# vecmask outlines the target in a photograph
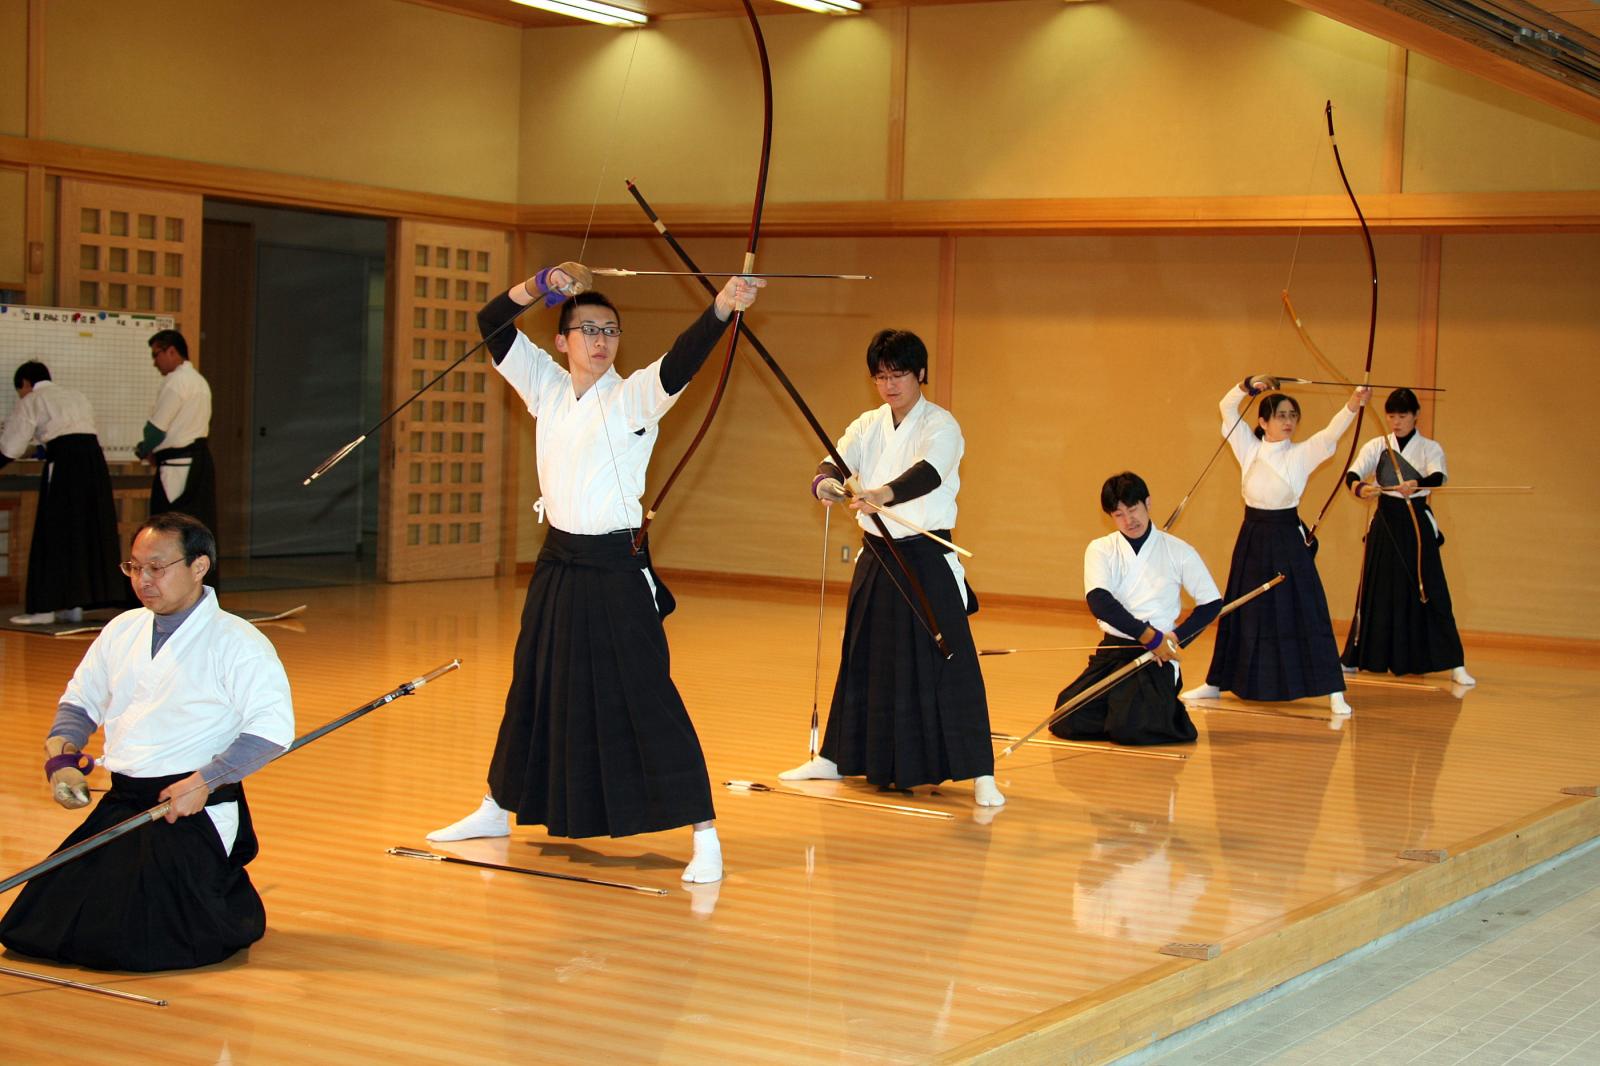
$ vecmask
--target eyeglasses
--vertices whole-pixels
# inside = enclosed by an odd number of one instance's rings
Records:
[[[615,338],[620,336],[622,332],[621,327],[616,325],[599,326],[592,323],[586,323],[581,325],[569,327],[561,332],[580,332],[586,337],[592,338],[603,335],[609,338]]]
[[[119,566],[120,571],[130,578],[138,577],[148,580],[158,577],[169,568],[185,561],[182,557],[163,564],[152,564],[142,565],[130,560],[122,562]]]
[[[873,376],[873,380],[880,385],[886,385],[895,382],[900,382],[916,373],[910,370],[895,370],[877,373]]]

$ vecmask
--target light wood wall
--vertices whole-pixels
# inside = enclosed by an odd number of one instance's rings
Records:
[[[27,24],[28,0],[0,0],[0,133],[19,135],[26,133],[27,79]]]
[[[748,202],[753,189],[761,128],[762,96],[757,57],[746,21],[729,19],[661,22],[642,34],[618,34],[594,27],[532,31],[524,38],[520,201],[527,203],[591,203],[599,191],[600,202],[629,202],[622,181],[635,177],[660,202]],[[773,71],[776,138],[768,194],[774,200],[824,201],[874,199],[882,196],[888,123],[890,35],[885,16],[874,14],[845,20],[775,17],[762,20]]]
[[[1065,197],[1307,196],[1340,192],[1320,119],[1324,100],[1334,100],[1347,170],[1359,191],[1378,192],[1386,158],[1403,159],[1406,192],[1593,190],[1600,185],[1600,128],[1416,56],[1397,83],[1389,44],[1278,0],[1225,4],[1127,0],[1101,5],[1063,5],[1055,0],[1015,1],[872,13],[849,20],[770,18],[763,24],[773,58],[776,129],[771,199],[814,202],[879,199],[888,160],[903,156],[908,201]],[[559,60],[567,75],[557,81],[533,72],[524,81],[520,200],[525,203],[590,204],[627,203],[622,177],[638,177],[663,202],[736,203],[749,200],[760,125],[759,80],[747,26],[736,20],[660,23],[644,35],[617,35],[591,28],[534,31],[524,37],[524,69],[540,73]],[[900,33],[907,53],[903,99],[890,75]],[[1386,109],[1398,91],[1405,122],[1385,125]],[[897,140],[891,119],[897,106],[904,107],[904,142]]]
[[[1539,491],[1531,496],[1439,495],[1438,511],[1448,539],[1444,551],[1460,616],[1479,629],[1594,638],[1600,630],[1593,604],[1600,584],[1600,479],[1590,458],[1600,453],[1600,421],[1595,415],[1597,392],[1591,383],[1600,332],[1600,235],[1553,240],[1530,236],[1451,237],[1444,240],[1440,316],[1440,377],[1454,387],[1438,404],[1439,436],[1449,449],[1452,479],[1459,484],[1534,484]]]
[[[26,274],[25,251],[26,246],[25,235],[26,175],[24,171],[0,168],[0,286],[21,288]]]
[[[1553,190],[1592,190],[1600,186],[1600,126],[1518,96],[1419,55],[1410,56],[1406,92],[1405,190],[1418,193]]]
[[[55,140],[185,160],[209,162],[438,194],[506,200],[515,196],[519,30],[395,0],[285,0],[266,5],[230,0],[149,0],[113,7],[97,0],[51,0],[45,11],[45,136]]]

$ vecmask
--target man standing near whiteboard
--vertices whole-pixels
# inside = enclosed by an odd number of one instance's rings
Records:
[[[212,409],[210,386],[189,361],[186,340],[179,331],[170,329],[157,332],[149,341],[153,364],[164,377],[152,412],[144,427],[143,440],[134,448],[137,455],[155,468],[149,510],[152,515],[172,511],[189,514],[214,531],[218,525],[214,466],[207,442]],[[204,582],[215,587],[217,569],[213,565]]]
[[[53,381],[47,365],[31,359],[17,367],[12,379],[19,400],[0,433],[0,468],[14,459],[34,457],[38,448],[44,461],[28,558],[25,613],[11,617],[12,624],[35,625],[81,622],[83,608],[128,605],[127,583],[119,575],[120,551],[116,510],[108,469],[99,443],[91,402],[82,393]]]

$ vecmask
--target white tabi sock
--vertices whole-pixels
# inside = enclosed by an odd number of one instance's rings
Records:
[[[981,807],[997,807],[1002,805],[1007,801],[998,789],[992,774],[974,778],[974,798],[977,805]]]
[[[47,625],[54,624],[57,618],[54,611],[11,616],[10,621],[12,625]]]
[[[1472,686],[1476,684],[1476,680],[1466,671],[1464,665],[1454,668],[1451,672],[1451,679],[1454,684],[1465,686]]]
[[[836,764],[831,760],[819,755],[796,767],[779,773],[778,777],[782,780],[840,780],[841,775]]]
[[[510,834],[509,818],[510,812],[500,807],[491,796],[486,795],[478,809],[461,820],[427,834],[426,839],[439,842],[446,842],[489,837],[504,837]]]
[[[723,876],[723,868],[721,847],[715,826],[693,831],[693,857],[682,873],[681,879],[686,882],[699,884],[720,881]]]
[[[1330,694],[1329,699],[1330,710],[1334,715],[1345,716],[1352,714],[1352,708],[1348,705],[1342,692],[1335,692]]]
[[[81,608],[76,607],[55,612],[57,622],[76,623],[82,622],[83,612]]]
[[[1221,691],[1219,687],[1207,684],[1202,684],[1181,693],[1179,698],[1186,701],[1193,700],[1205,700],[1216,699],[1220,697]]]

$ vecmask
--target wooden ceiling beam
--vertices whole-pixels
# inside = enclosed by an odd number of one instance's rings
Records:
[[[1285,195],[979,200],[876,200],[812,203],[769,203],[763,222],[764,233],[788,236],[896,236],[1347,232],[1356,226],[1344,197]],[[0,135],[0,166],[43,169],[48,174],[194,192],[220,198],[371,216],[409,218],[563,235],[630,236],[651,232],[647,223],[632,204],[525,205],[447,196],[82,146],[41,139]],[[1371,226],[1378,232],[1600,232],[1600,191],[1499,193],[1373,194],[1361,198]],[[747,204],[663,204],[660,214],[677,233],[700,236],[739,236],[748,227]]]
[[[864,201],[817,203],[769,203],[762,222],[765,234],[791,236],[843,236],[1045,235],[1348,232],[1359,228],[1343,196],[1176,197],[931,201]],[[1379,232],[1600,232],[1600,191],[1571,192],[1410,194],[1364,195],[1361,202],[1371,228]],[[635,236],[650,233],[649,223],[630,205],[525,205],[517,209],[517,227],[522,231],[568,236]],[[659,204],[659,214],[678,235],[739,236],[747,226],[747,206],[735,204]]]
[[[1400,0],[1292,0],[1295,4],[1370,35],[1414,51],[1532,99],[1593,122],[1600,122],[1600,96],[1572,81],[1566,81],[1540,68],[1556,69],[1554,64],[1538,53],[1511,46],[1487,34],[1481,34],[1465,22],[1449,19]]]

